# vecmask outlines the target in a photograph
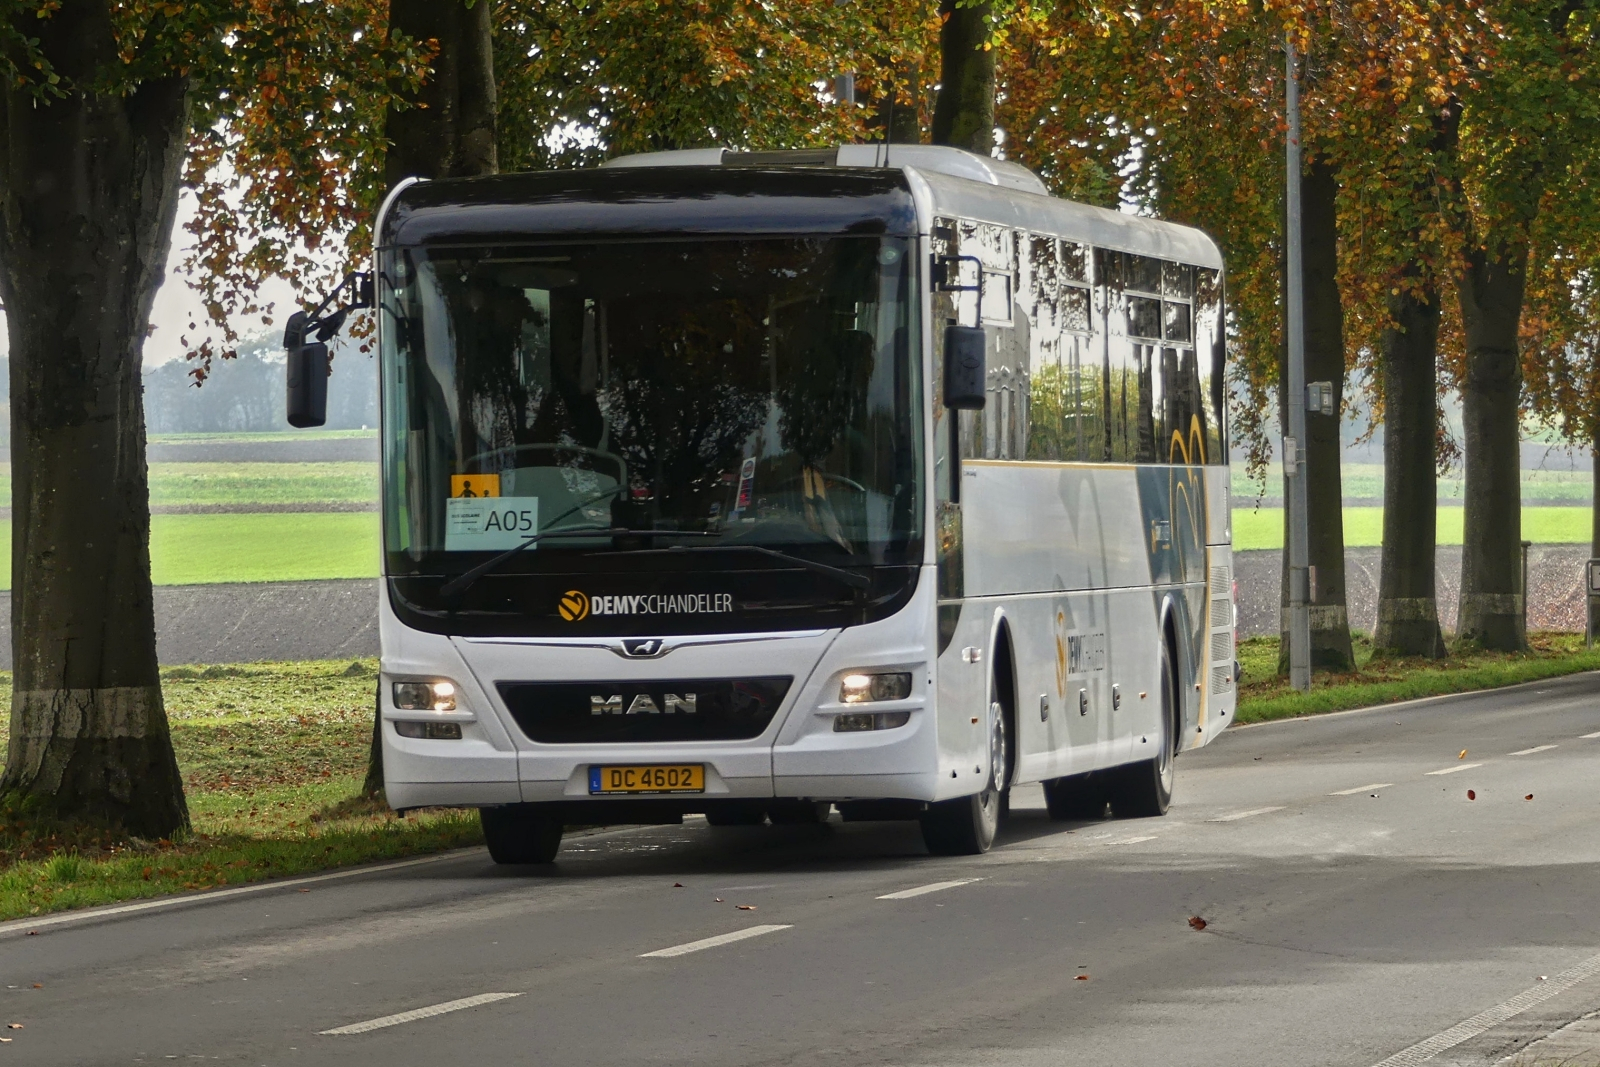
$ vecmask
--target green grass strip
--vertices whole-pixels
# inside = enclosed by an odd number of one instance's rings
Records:
[[[1522,512],[1522,537],[1539,544],[1587,544],[1591,538],[1591,508],[1587,506],[1570,507],[1552,506],[1548,507],[1523,507]],[[1236,550],[1281,549],[1283,545],[1283,512],[1281,508],[1255,508],[1242,504],[1233,510],[1233,545]],[[1345,507],[1343,513],[1346,547],[1368,547],[1382,545],[1382,507]],[[1436,543],[1443,545],[1460,545],[1463,539],[1464,507],[1438,507]]]
[[[1600,669],[1600,649],[1585,651],[1580,634],[1534,634],[1530,639],[1533,649],[1525,655],[1456,649],[1444,660],[1435,661],[1418,658],[1387,658],[1375,656],[1368,640],[1362,637],[1356,643],[1358,669],[1352,674],[1315,673],[1310,693],[1295,692],[1277,672],[1278,638],[1254,638],[1241,643],[1238,656],[1245,671],[1235,723],[1244,724],[1367,707],[1426,697],[1485,690]]]
[[[248,513],[242,514],[158,515],[152,517],[151,549],[153,581],[159,585],[284,581],[377,577],[379,562],[379,525],[376,513]],[[11,522],[0,522],[0,589],[10,589]]]

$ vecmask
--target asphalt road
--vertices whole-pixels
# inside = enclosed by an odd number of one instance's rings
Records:
[[[497,869],[477,849],[381,870],[52,925],[0,926],[4,1022],[20,1022],[0,1060],[41,1065],[203,1061],[245,1064],[889,1064],[917,1067],[1056,1065],[1266,1065],[1492,1064],[1600,1006],[1600,851],[1600,676],[1228,732],[1207,750],[1180,759],[1177,801],[1167,818],[1053,825],[1029,790],[990,856],[930,859],[912,827],[892,823],[713,831],[701,822],[571,837],[555,869]],[[494,994],[511,995],[436,1014],[416,1011]],[[695,941],[777,928],[695,951]]]

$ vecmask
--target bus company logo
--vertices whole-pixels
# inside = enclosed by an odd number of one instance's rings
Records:
[[[562,597],[558,606],[559,615],[566,621],[571,622],[583,621],[590,613],[591,607],[591,599],[583,592],[576,590],[569,590]]]
[[[733,612],[732,595],[717,593],[685,594],[599,595],[587,598],[586,613],[596,616],[715,614]],[[570,621],[581,619],[584,615],[568,616],[566,606],[568,597],[583,597],[581,593],[569,592],[562,602],[562,615]]]

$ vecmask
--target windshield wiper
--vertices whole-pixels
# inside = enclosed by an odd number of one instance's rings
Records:
[[[631,549],[617,550],[618,554],[642,555],[647,554],[676,554],[730,552],[765,555],[801,567],[809,571],[832,578],[857,590],[865,590],[871,587],[871,579],[867,576],[778,550],[756,545],[742,544],[724,545],[674,546],[657,549]]]
[[[473,567],[440,586],[440,596],[453,597],[471,587],[477,579],[524,550],[545,539],[579,536],[659,536],[682,537],[714,537],[722,535],[709,532],[626,528],[589,524],[545,530]]]

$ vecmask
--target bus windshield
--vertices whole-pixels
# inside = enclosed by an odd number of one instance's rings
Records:
[[[496,569],[513,575],[564,572],[578,555],[662,567],[658,546],[756,545],[840,567],[916,563],[920,538],[920,403],[910,241],[900,238],[853,236],[591,242],[550,245],[391,248],[380,253],[378,287],[384,371],[385,543],[389,574],[454,575],[541,532],[576,527],[649,531],[652,537],[562,536],[543,540]],[[755,566],[770,554],[730,552],[695,556],[696,570]]]

